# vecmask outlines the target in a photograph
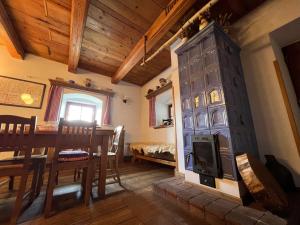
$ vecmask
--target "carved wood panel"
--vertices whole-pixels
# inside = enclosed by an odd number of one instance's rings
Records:
[[[209,107],[208,110],[210,126],[211,129],[214,129],[222,127],[226,127],[228,126],[227,119],[227,115],[225,105],[220,105],[222,106]]]
[[[206,109],[202,110],[199,110],[195,111],[194,116],[195,114],[194,119],[194,124],[195,130],[198,130],[209,129],[209,126],[208,113]]]

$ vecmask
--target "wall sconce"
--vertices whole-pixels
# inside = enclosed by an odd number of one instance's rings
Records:
[[[126,96],[124,95],[122,99],[123,103],[125,103],[125,105],[128,101],[128,96]]]

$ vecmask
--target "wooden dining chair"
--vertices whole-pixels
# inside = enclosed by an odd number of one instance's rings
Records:
[[[106,184],[119,183],[121,186],[121,182],[119,170],[119,155],[118,157],[119,150],[120,138],[122,133],[124,129],[124,126],[117,126],[114,130],[114,134],[112,138],[112,142],[107,154],[108,154],[108,162],[107,173],[106,178],[113,178],[113,180],[115,181],[106,183]],[[99,164],[101,160],[101,154],[102,153],[96,155],[97,159],[98,158],[96,162]],[[94,182],[96,183],[100,179],[97,177],[95,177]],[[96,165],[97,170],[100,167]],[[99,171],[97,171],[97,174],[99,174]]]
[[[119,169],[119,154],[118,156],[119,150],[120,138],[122,133],[124,129],[124,126],[117,126],[114,131],[114,134],[112,140],[112,144],[108,151],[108,161],[107,178],[112,178],[116,181],[114,182],[109,182],[111,183],[109,184],[118,182],[121,186],[121,183]]]
[[[92,177],[94,165],[94,155],[96,147],[95,140],[96,122],[90,123],[79,121],[65,121],[64,119],[60,119],[58,130],[58,132],[53,159],[50,167],[48,184],[46,198],[45,212],[45,216],[48,217],[52,215],[53,192],[56,185],[56,178],[59,171],[66,170],[78,170],[83,169],[82,183],[83,189],[84,202],[87,206],[89,203],[90,195],[92,188]]]
[[[41,189],[43,185],[43,177],[46,166],[47,154],[44,153],[40,151],[36,151],[38,150],[33,148],[31,158],[33,169],[32,190],[33,190],[31,198],[33,199],[39,196]],[[16,161],[17,160],[23,160],[24,156],[24,152],[18,150],[14,150],[13,157],[9,157],[5,159],[7,161],[12,160]],[[14,190],[15,176],[10,176],[8,180],[8,187],[9,191],[13,191]]]
[[[32,161],[32,147],[34,140],[34,134],[36,122],[36,117],[26,118],[16,116],[8,115],[0,115],[0,152],[14,152],[18,151],[23,153],[23,157],[15,157],[11,159],[0,160],[0,177],[13,177],[18,176],[20,177],[20,181],[14,208],[11,216],[10,223],[15,225],[22,210],[22,204],[26,197],[30,196],[29,201],[33,201],[32,194],[35,190],[35,184],[31,186],[31,190],[26,195],[26,186],[29,174],[34,170],[35,166]],[[36,176],[32,178],[35,180]]]

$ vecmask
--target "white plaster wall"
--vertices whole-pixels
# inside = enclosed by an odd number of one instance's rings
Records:
[[[142,142],[149,142],[170,143],[175,143],[175,128],[173,127],[168,128],[156,129],[149,127],[149,102],[147,98],[145,97],[147,93],[148,89],[155,89],[156,86],[159,85],[159,79],[162,78],[166,78],[170,79],[172,75],[171,72],[171,68],[169,68],[153,79],[144,85],[141,90],[141,94],[140,99],[141,107],[140,128],[141,135],[140,137]]]
[[[278,54],[278,49],[273,49],[270,38],[269,33],[282,26],[292,21],[300,16],[300,0],[269,0],[252,12],[234,24],[235,37],[242,50],[241,55],[242,64],[251,107],[260,155],[262,160],[265,154],[273,154],[283,163],[292,170],[297,185],[300,186],[300,161],[295,142],[290,125],[273,64],[274,59],[282,60]],[[290,77],[284,77],[291,103],[295,105],[295,98],[293,95]],[[298,123],[300,119],[298,111],[294,111]],[[294,30],[295,36],[300,30]],[[295,106],[292,110],[299,110]]]
[[[18,60],[11,57],[3,46],[0,46],[0,75],[12,77],[39,82],[47,85],[42,109],[32,109],[0,105],[0,114],[11,114],[29,117],[35,114],[38,118],[38,124],[42,123],[47,102],[48,92],[50,85],[48,79],[54,79],[57,77],[61,77],[67,80],[74,80],[78,83],[84,83],[85,78],[89,78],[94,82],[97,87],[112,88],[116,94],[112,101],[112,125],[115,126],[121,124],[125,125],[126,133],[126,142],[133,142],[139,140],[140,132],[139,134],[140,123],[139,125],[140,117],[140,103],[141,87],[124,82],[121,82],[117,85],[111,84],[111,78],[83,70],[79,70],[78,74],[69,73],[67,70],[67,65],[52,61],[36,56],[27,53],[25,60]],[[128,96],[129,100],[127,104],[122,103],[122,96],[124,95]]]
[[[177,56],[175,52],[176,49],[184,43],[178,40],[171,47],[171,67],[167,69],[156,77],[147,83],[142,87],[141,96],[141,122],[140,120],[141,128],[141,141],[147,141],[159,142],[172,143],[176,144],[177,148],[178,167],[177,170],[182,173],[185,173],[183,149],[182,126],[181,115],[180,94]],[[152,89],[159,85],[159,78],[164,78],[168,79],[172,81],[173,87],[174,97],[173,95],[174,103],[173,101],[174,106],[173,108],[175,112],[175,127],[160,129],[154,129],[149,127],[148,117],[149,119],[149,105],[148,101],[145,97],[148,89]]]
[[[177,148],[177,153],[178,165],[177,170],[181,173],[185,173],[184,158],[183,143],[182,130],[181,111],[180,90],[179,85],[178,62],[177,56],[175,50],[184,43],[179,40],[171,46],[171,67],[167,69],[156,77],[147,83],[142,87],[141,96],[141,119],[140,123],[141,127],[141,141],[148,141],[159,142],[172,143],[176,144]],[[171,80],[173,85],[173,91],[174,107],[173,107],[175,115],[175,127],[160,129],[154,129],[149,126],[148,117],[149,119],[149,105],[148,101],[145,97],[148,89],[152,89],[159,85],[159,78],[165,78]]]

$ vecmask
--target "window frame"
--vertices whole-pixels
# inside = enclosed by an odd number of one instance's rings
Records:
[[[97,110],[96,105],[89,104],[78,102],[67,101],[66,103],[65,114],[64,118],[67,120],[68,120],[67,117],[68,119],[69,110],[71,105],[76,105],[82,107],[86,107],[91,108],[93,109],[92,122],[95,121],[96,112]],[[81,119],[80,121],[82,121]]]

